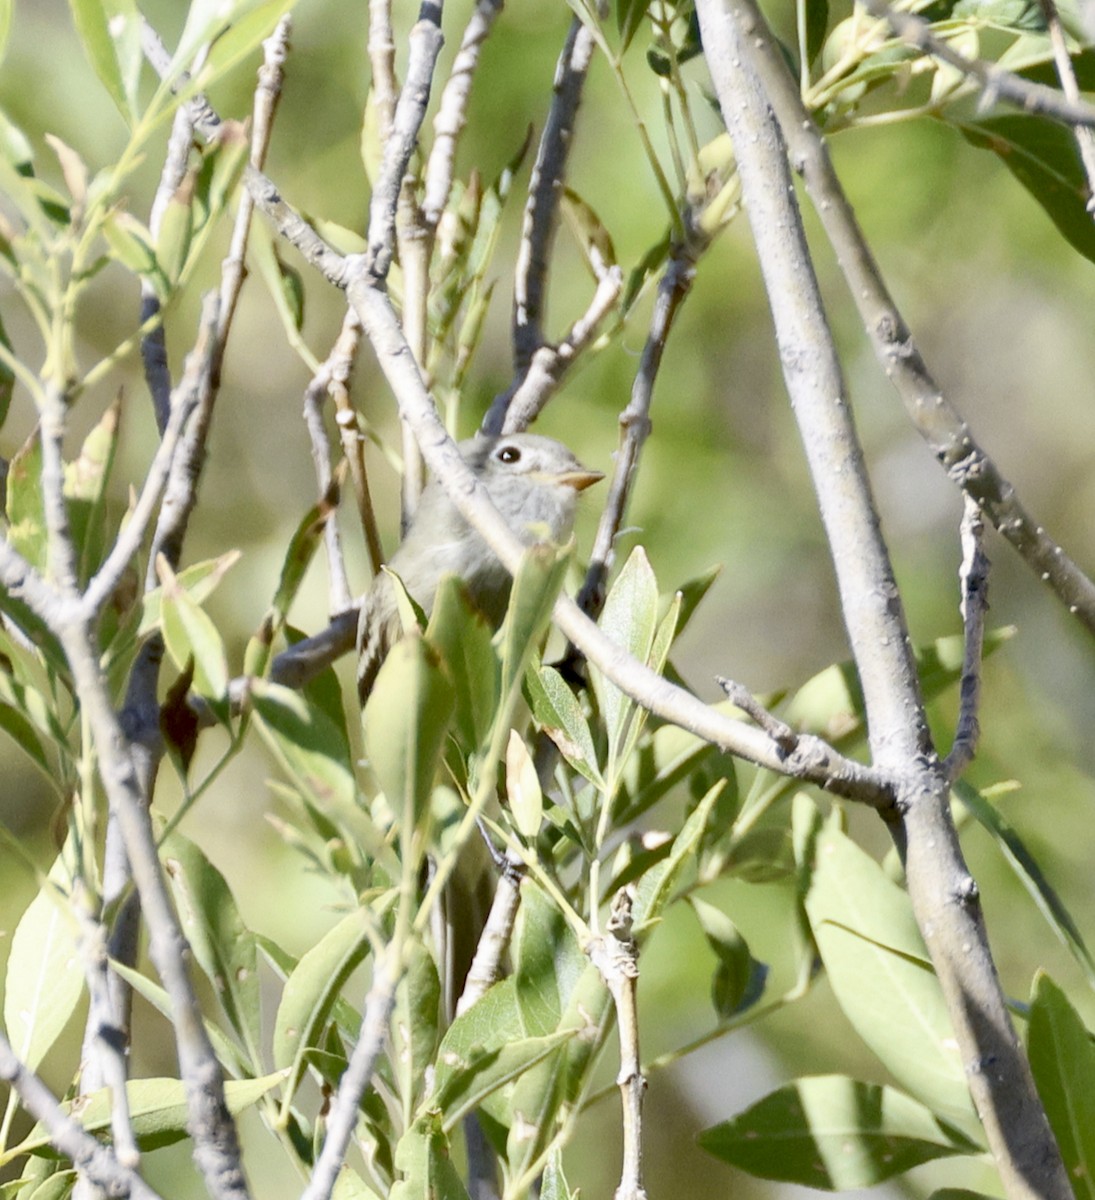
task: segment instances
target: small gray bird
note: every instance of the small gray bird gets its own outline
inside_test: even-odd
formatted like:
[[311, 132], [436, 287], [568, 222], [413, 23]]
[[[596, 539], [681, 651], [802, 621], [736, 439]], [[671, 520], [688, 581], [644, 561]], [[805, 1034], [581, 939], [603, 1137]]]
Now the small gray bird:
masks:
[[[478, 436], [458, 444], [461, 454], [515, 534], [528, 544], [547, 538], [558, 543], [572, 531], [579, 493], [604, 477], [602, 473], [585, 468], [565, 445], [552, 439], [528, 433], [500, 437]], [[495, 627], [501, 623], [510, 593], [511, 576], [480, 535], [468, 525], [435, 479], [425, 487], [410, 529], [388, 566], [400, 578], [410, 596], [429, 614], [442, 576], [453, 573], [464, 581], [475, 604]], [[359, 697], [364, 705], [387, 653], [402, 632], [394, 584], [387, 572], [376, 577], [362, 604], [357, 635]]]

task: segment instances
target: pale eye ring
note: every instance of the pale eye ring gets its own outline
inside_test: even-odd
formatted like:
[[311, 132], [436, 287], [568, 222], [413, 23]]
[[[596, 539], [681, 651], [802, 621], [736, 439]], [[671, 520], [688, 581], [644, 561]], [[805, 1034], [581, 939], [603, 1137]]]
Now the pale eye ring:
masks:
[[510, 444], [504, 446], [499, 449], [496, 455], [498, 461], [507, 464], [514, 464], [520, 461], [521, 457], [521, 450], [516, 446]]

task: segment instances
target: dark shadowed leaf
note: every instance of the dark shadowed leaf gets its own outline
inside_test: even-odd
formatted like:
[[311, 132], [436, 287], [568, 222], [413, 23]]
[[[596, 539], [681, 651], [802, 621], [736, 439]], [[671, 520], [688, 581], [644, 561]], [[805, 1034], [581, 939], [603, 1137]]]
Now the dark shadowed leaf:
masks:
[[731, 1120], [702, 1132], [696, 1141], [708, 1153], [755, 1176], [831, 1191], [872, 1186], [918, 1165], [939, 1158], [976, 1152], [976, 1146], [954, 1136], [931, 1111], [898, 1090], [834, 1075], [801, 1079], [776, 1091]]

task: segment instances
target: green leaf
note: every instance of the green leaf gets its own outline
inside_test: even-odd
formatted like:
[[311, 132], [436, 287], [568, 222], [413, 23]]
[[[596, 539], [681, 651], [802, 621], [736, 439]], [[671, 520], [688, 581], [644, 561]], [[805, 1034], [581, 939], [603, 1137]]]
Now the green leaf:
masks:
[[371, 949], [362, 912], [355, 911], [348, 914], [302, 957], [287, 981], [276, 1016], [272, 1048], [274, 1063], [279, 1068], [288, 1068], [282, 1113], [283, 1120], [287, 1117], [293, 1094], [303, 1074], [309, 1053], [319, 1047], [322, 1034], [343, 986]]
[[730, 917], [714, 906], [693, 895], [689, 902], [699, 921], [707, 942], [717, 956], [718, 966], [712, 982], [712, 996], [716, 1012], [720, 1019], [725, 1020], [745, 1010], [760, 999], [764, 989], [767, 971], [765, 966], [753, 959], [747, 944]]
[[556, 548], [540, 542], [526, 549], [513, 583], [508, 608], [500, 635], [502, 650], [501, 694], [507, 698], [521, 684], [527, 666], [548, 624], [555, 601], [562, 587], [571, 555], [570, 548]]
[[1095, 227], [1087, 210], [1087, 187], [1074, 136], [1069, 129], [1045, 118], [1029, 115], [1007, 115], [956, 125], [964, 138], [974, 146], [992, 151], [1041, 206], [1065, 239], [1085, 258], [1095, 262]]
[[521, 836], [530, 841], [535, 839], [540, 830], [543, 818], [543, 796], [535, 766], [528, 748], [518, 731], [511, 729], [506, 754], [506, 791], [507, 801], [517, 829]]
[[[612, 641], [643, 663], [650, 663], [657, 628], [658, 588], [652, 569], [642, 547], [635, 547], [608, 594], [599, 624], [604, 632]], [[608, 738], [608, 766], [606, 773], [611, 788], [645, 719], [645, 711], [591, 664], [590, 679], [597, 697]]]
[[395, 1157], [396, 1165], [402, 1177], [391, 1189], [389, 1200], [469, 1200], [467, 1191], [453, 1162], [449, 1140], [442, 1129], [439, 1114], [427, 1113], [419, 1118], [399, 1141]]
[[14, 0], [0, 0], [0, 61], [2, 61], [7, 48], [10, 32], [12, 12]]
[[[173, 1144], [188, 1136], [189, 1113], [186, 1097], [186, 1086], [181, 1080], [162, 1077], [131, 1080], [126, 1087], [132, 1129], [142, 1150], [149, 1151]], [[63, 1110], [78, 1118], [85, 1131], [92, 1134], [109, 1136], [113, 1111], [112, 1097], [109, 1088], [61, 1105]], [[285, 1079], [285, 1072], [280, 1071], [256, 1079], [230, 1080], [225, 1083], [225, 1098], [229, 1114], [234, 1117], [253, 1105]], [[26, 1153], [56, 1155], [43, 1127], [37, 1124], [24, 1142], [0, 1156], [0, 1165]]]
[[969, 784], [960, 780], [954, 787], [955, 794], [962, 804], [991, 835], [1019, 880], [1026, 889], [1052, 929], [1082, 968], [1089, 982], [1095, 987], [1095, 962], [1077, 925], [1022, 839], [993, 804]]
[[616, 253], [610, 233], [591, 206], [570, 188], [564, 188], [561, 200], [561, 213], [583, 253], [593, 278], [598, 281], [603, 277], [605, 268], [617, 265]]
[[1095, 1050], [1090, 1033], [1063, 991], [1043, 971], [1036, 974], [1028, 1024], [1027, 1044], [1031, 1070], [1078, 1200], [1093, 1200], [1095, 1196]]
[[525, 879], [521, 891], [521, 904], [513, 942], [514, 970], [513, 979], [523, 1032], [527, 1035], [545, 1035], [556, 1030], [588, 963], [575, 934], [555, 903], [531, 879]]
[[649, 0], [616, 0], [615, 7], [616, 22], [621, 41], [620, 52], [621, 56], [628, 49], [635, 35], [641, 27], [649, 5]]
[[167, 301], [171, 292], [171, 285], [160, 265], [156, 256], [154, 240], [148, 228], [126, 211], [114, 210], [102, 223], [101, 228], [113, 255], [123, 266], [150, 284], [161, 301]]
[[803, 1078], [770, 1094], [737, 1117], [702, 1132], [697, 1139], [699, 1146], [715, 1157], [753, 1175], [829, 1191], [872, 1186], [920, 1164], [940, 1158], [976, 1152], [977, 1146], [956, 1137], [928, 1109], [894, 1088], [860, 1082], [840, 1076]]
[[190, 660], [194, 661], [194, 686], [199, 693], [216, 705], [226, 699], [229, 680], [227, 659], [223, 643], [215, 624], [179, 583], [162, 555], [156, 563], [162, 592], [161, 609], [163, 634], [166, 647], [177, 667], [185, 671]]
[[247, 1048], [253, 1069], [259, 1068], [262, 1041], [260, 996], [255, 939], [239, 913], [234, 897], [225, 879], [195, 844], [176, 832], [161, 847], [161, 857], [172, 886], [182, 929], [193, 955], [212, 984], [230, 1024]]
[[402, 816], [404, 869], [415, 873], [427, 846], [425, 824], [429, 814], [429, 801], [454, 704], [454, 689], [443, 671], [437, 651], [415, 631], [396, 642], [381, 667], [363, 715], [365, 744], [368, 758], [391, 809]]
[[85, 577], [101, 559], [105, 537], [102, 507], [118, 444], [121, 409], [120, 396], [106, 410], [84, 440], [79, 455], [64, 467], [64, 491], [67, 500], [72, 538], [80, 554], [82, 573]]
[[36, 1070], [67, 1024], [78, 1004], [84, 989], [84, 974], [77, 950], [75, 916], [65, 909], [70, 902], [59, 889], [71, 887], [71, 877], [63, 852], [53, 864], [48, 878], [20, 918], [13, 935], [6, 969], [3, 1013], [8, 1038], [16, 1055], [30, 1070]]
[[213, 82], [223, 76], [260, 46], [263, 40], [271, 34], [280, 18], [294, 7], [296, 0], [268, 0], [258, 3], [253, 0], [237, 1], [223, 30], [215, 39], [200, 78], [200, 88], [204, 90]]
[[447, 668], [454, 690], [453, 725], [461, 745], [468, 751], [474, 751], [486, 745], [499, 700], [499, 663], [492, 644], [492, 632], [487, 621], [471, 602], [462, 581], [456, 575], [446, 575], [439, 583], [425, 636], [439, 652]]
[[829, 0], [801, 0], [805, 13], [805, 41], [807, 62], [812, 64], [823, 48], [828, 28], [829, 14]]
[[434, 1062], [440, 1034], [441, 987], [437, 969], [432, 957], [419, 940], [412, 943], [405, 973], [397, 989], [391, 1032], [393, 1047], [392, 1062], [405, 1112], [411, 1112], [418, 1105], [426, 1086], [426, 1073]]
[[250, 698], [259, 731], [276, 757], [304, 795], [321, 809], [352, 813], [356, 811], [357, 787], [345, 733], [319, 709], [293, 690], [264, 680], [254, 680], [251, 685]]
[[[175, 585], [185, 590], [194, 604], [200, 605], [211, 595], [225, 575], [239, 560], [242, 554], [237, 550], [232, 550], [214, 559], [205, 560], [184, 569], [174, 576]], [[163, 588], [157, 587], [145, 595], [142, 600], [142, 615], [136, 636], [143, 637], [160, 628], [162, 619]]]
[[45, 571], [47, 559], [47, 542], [45, 528], [44, 503], [41, 481], [41, 443], [36, 429], [10, 460], [6, 483], [6, 513], [8, 522], [7, 539], [11, 546], [39, 571]]
[[132, 45], [134, 28], [138, 21], [135, 0], [69, 0], [76, 28], [80, 36], [85, 53], [95, 72], [128, 124], [132, 126], [136, 119], [136, 75]]
[[705, 834], [710, 816], [726, 784], [723, 779], [714, 785], [689, 817], [674, 840], [672, 851], [667, 859], [650, 870], [640, 881], [634, 906], [634, 925], [637, 933], [658, 920], [662, 911], [671, 899], [680, 880], [690, 870], [695, 870], [698, 848]]
[[533, 664], [526, 677], [526, 685], [536, 721], [572, 767], [599, 788], [603, 788], [603, 782], [597, 762], [597, 757], [589, 724], [575, 695], [558, 671], [550, 666]]
[[969, 1096], [962, 1059], [955, 1041], [947, 1007], [918, 930], [907, 894], [885, 876], [878, 864], [831, 824], [817, 836], [815, 865], [805, 902], [806, 911], [836, 999], [857, 1032], [903, 1087], [948, 1120], [971, 1132], [980, 1129]]

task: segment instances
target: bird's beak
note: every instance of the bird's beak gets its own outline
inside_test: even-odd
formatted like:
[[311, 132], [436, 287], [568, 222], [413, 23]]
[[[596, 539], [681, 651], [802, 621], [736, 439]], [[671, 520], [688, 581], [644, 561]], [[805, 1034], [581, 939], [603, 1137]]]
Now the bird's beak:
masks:
[[568, 486], [579, 492], [583, 491], [603, 479], [605, 475], [601, 472], [583, 469], [559, 473], [555, 478], [555, 482]]

